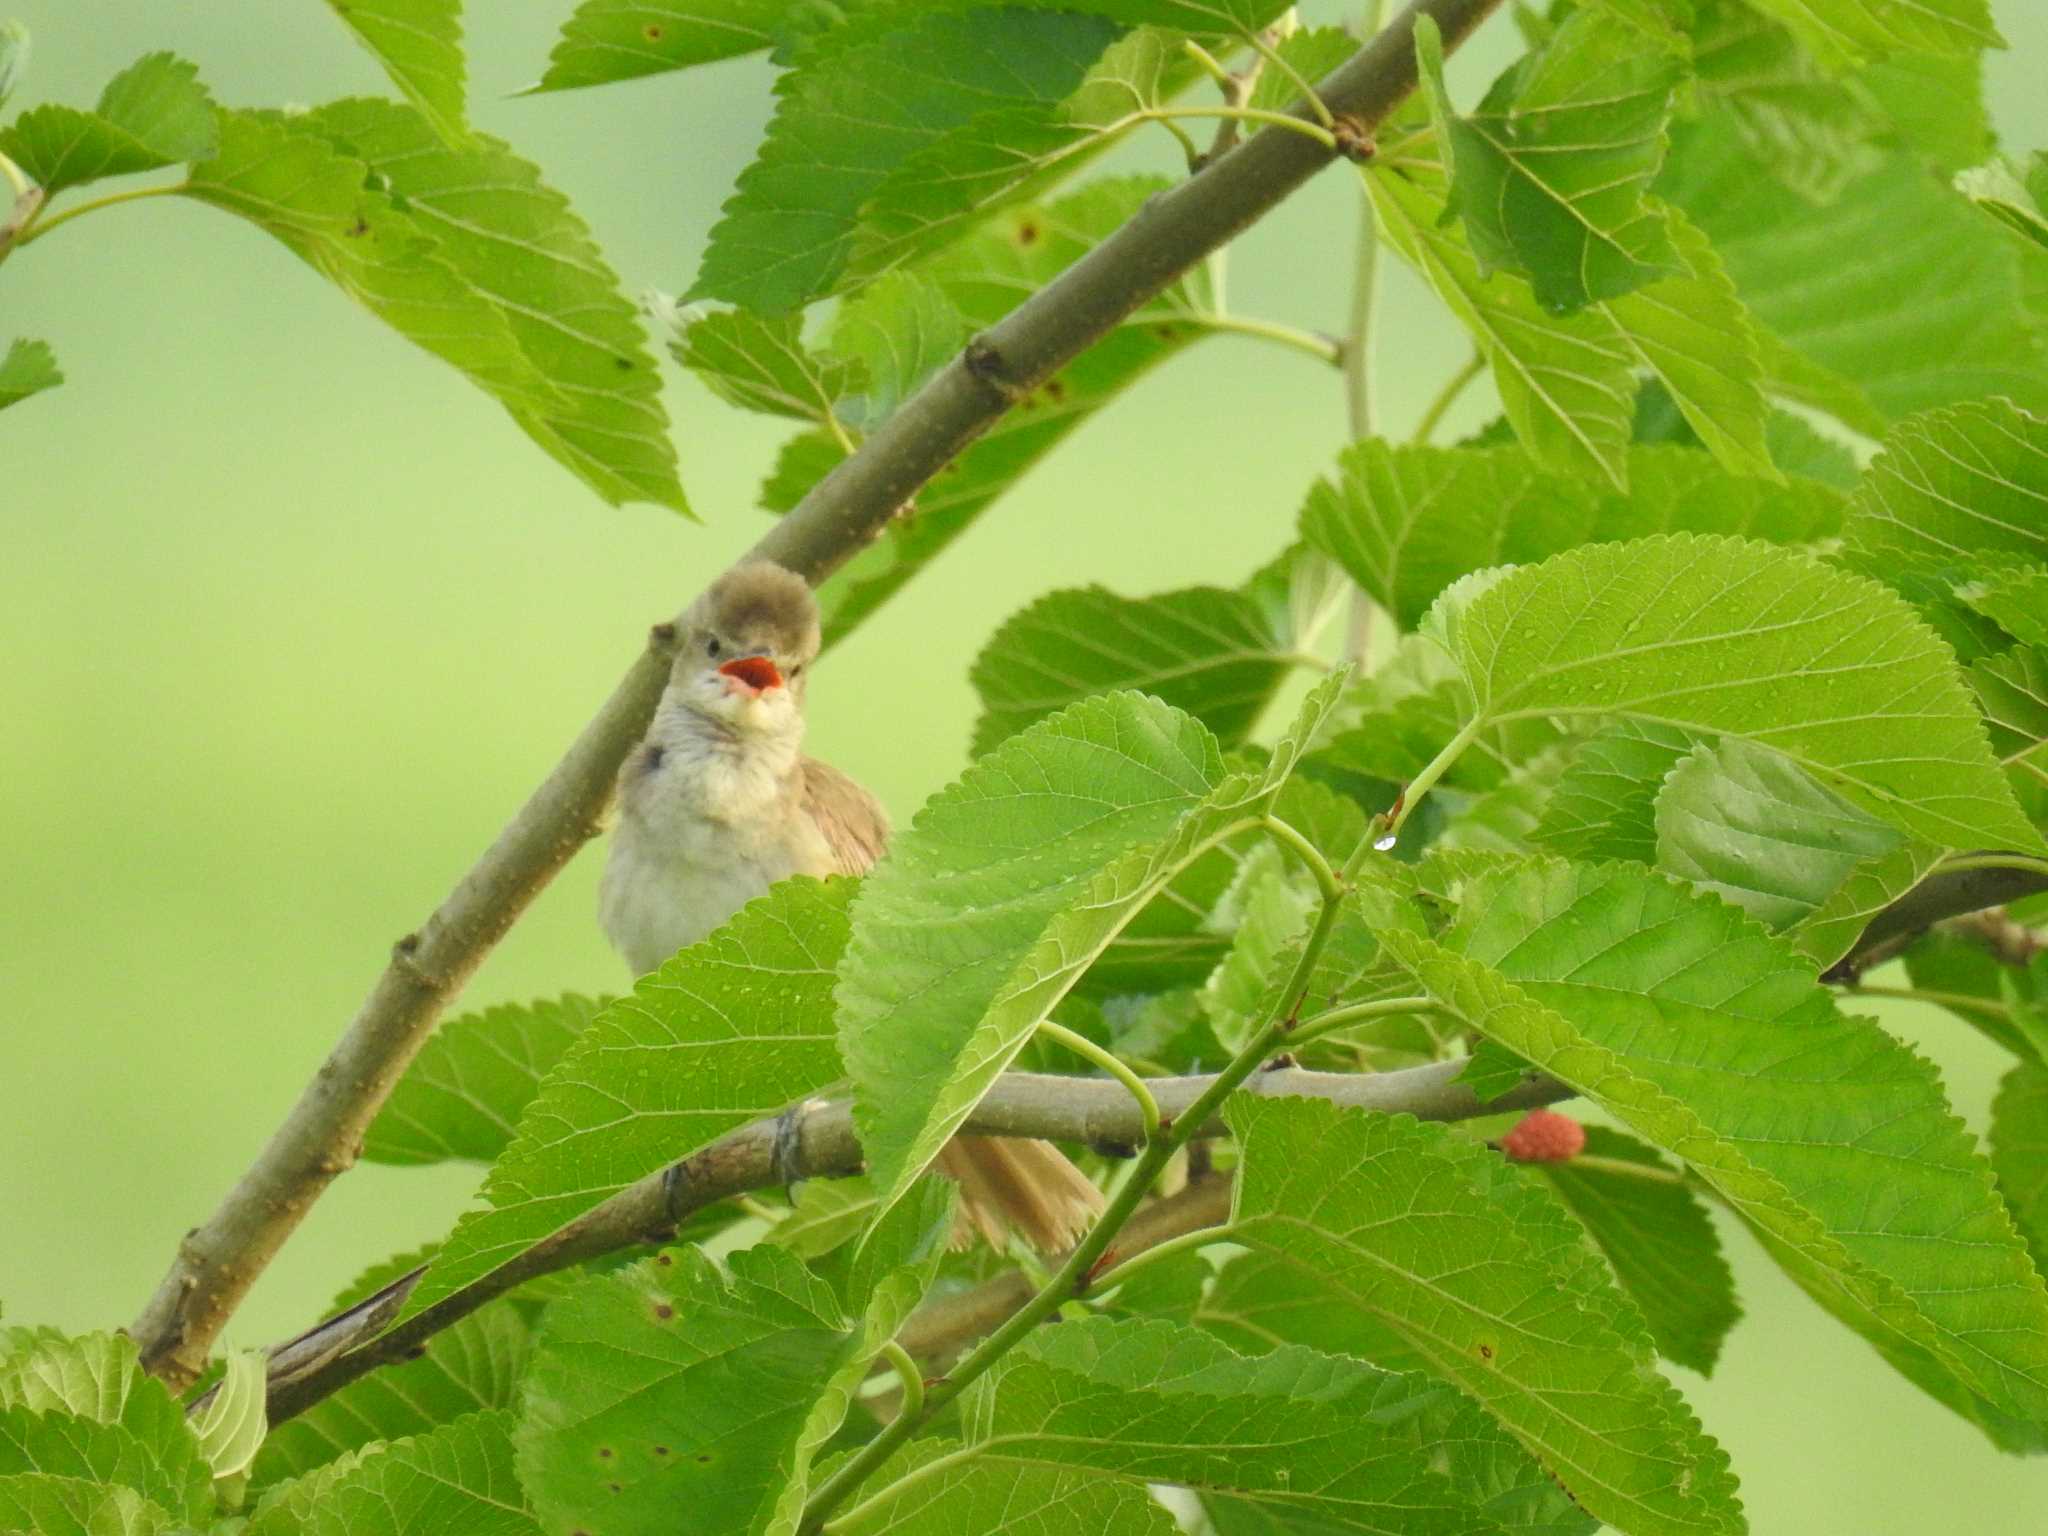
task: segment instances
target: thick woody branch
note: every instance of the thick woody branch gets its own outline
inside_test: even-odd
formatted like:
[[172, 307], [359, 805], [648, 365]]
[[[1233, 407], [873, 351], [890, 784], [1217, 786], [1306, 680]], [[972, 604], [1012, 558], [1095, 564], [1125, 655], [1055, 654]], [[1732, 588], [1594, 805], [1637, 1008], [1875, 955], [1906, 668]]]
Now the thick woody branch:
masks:
[[[274, 1136], [216, 1212], [188, 1235], [154, 1295], [131, 1326], [146, 1369], [180, 1388], [200, 1374], [221, 1327], [327, 1185], [353, 1162], [364, 1132], [451, 998], [539, 891], [597, 829], [620, 761], [644, 733], [666, 677], [669, 639], [658, 629], [652, 643], [555, 770], [437, 911], [405, 940], [342, 1038]], [[1256, 135], [1146, 206], [1139, 215], [970, 345], [805, 497], [751, 552], [819, 581], [878, 536], [897, 509], [1020, 398], [1213, 250], [1252, 224], [1327, 163], [1330, 153], [1297, 132], [1267, 131]], [[1414, 89], [1414, 18], [1429, 14], [1453, 49], [1501, 0], [1417, 0], [1395, 22], [1317, 88], [1329, 108], [1368, 134]]]
[[[415, 1270], [348, 1311], [272, 1349], [269, 1367], [269, 1413], [272, 1424], [292, 1416], [381, 1365], [414, 1356], [441, 1330], [528, 1280], [613, 1251], [669, 1240], [688, 1215], [732, 1196], [805, 1178], [849, 1176], [864, 1166], [847, 1101], [814, 1101], [776, 1119], [753, 1123], [697, 1154], [638, 1181], [511, 1262], [380, 1336], [379, 1332], [404, 1306], [424, 1270]], [[961, 1128], [976, 1135], [1037, 1137], [1092, 1145], [1125, 1155], [1140, 1136], [1140, 1110], [1122, 1085], [1110, 1080], [1011, 1072], [1002, 1076]], [[1240, 1092], [1313, 1097], [1344, 1105], [1451, 1121], [1558, 1101], [1572, 1091], [1548, 1078], [1532, 1078], [1501, 1098], [1483, 1104], [1457, 1079], [1465, 1063], [1451, 1061], [1379, 1075], [1334, 1074], [1287, 1068], [1258, 1073]], [[1170, 1118], [1188, 1109], [1214, 1078], [1190, 1076], [1147, 1080], [1161, 1111]], [[1199, 1128], [1204, 1137], [1225, 1133], [1219, 1120]], [[1136, 1251], [1128, 1237], [1118, 1245], [1126, 1255]], [[1149, 1230], [1142, 1215], [1133, 1222], [1140, 1232]]]
[[1938, 872], [1874, 915], [1851, 951], [1822, 975], [1828, 982], [1853, 982], [1866, 971], [1896, 956], [1937, 923], [2020, 899], [2048, 888], [2048, 879], [2030, 870], [1988, 867]]

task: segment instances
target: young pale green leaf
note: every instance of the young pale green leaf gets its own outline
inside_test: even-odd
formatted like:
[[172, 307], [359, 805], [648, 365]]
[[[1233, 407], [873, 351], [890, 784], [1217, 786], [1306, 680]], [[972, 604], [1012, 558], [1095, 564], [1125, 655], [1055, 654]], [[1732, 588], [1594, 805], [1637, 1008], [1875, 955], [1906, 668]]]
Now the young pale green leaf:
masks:
[[1679, 1154], [1748, 1221], [1803, 1260], [1802, 1284], [1816, 1276], [1994, 1412], [2031, 1424], [2048, 1424], [2048, 1300], [1966, 1131], [1949, 1110], [1932, 1069], [1868, 1020], [1842, 1015], [1815, 982], [1812, 963], [1734, 908], [1640, 869], [1534, 861], [1498, 868], [1465, 881], [1457, 921], [1442, 942], [1391, 932], [1382, 944], [1444, 1008], [1523, 1060], [1584, 1092], [1651, 1142]]
[[1219, 1502], [1257, 1509], [1308, 1529], [1397, 1533], [1495, 1533], [1499, 1529], [1466, 1488], [1435, 1463], [1432, 1447], [1417, 1444], [1407, 1422], [1443, 1389], [1424, 1377], [1392, 1374], [1360, 1361], [1287, 1345], [1247, 1359], [1204, 1332], [1170, 1321], [1093, 1318], [1031, 1337], [976, 1384], [962, 1412], [971, 1437], [958, 1456], [991, 1467], [1081, 1467], [1138, 1485], [1168, 1483], [1199, 1491], [1212, 1509]]
[[271, 1431], [256, 1456], [251, 1477], [259, 1488], [306, 1474], [379, 1442], [423, 1434], [480, 1410], [512, 1408], [518, 1385], [532, 1350], [531, 1330], [513, 1301], [497, 1301], [482, 1308], [435, 1335], [423, 1355], [384, 1366], [357, 1379]]
[[1456, 115], [1444, 84], [1441, 36], [1432, 19], [1420, 19], [1414, 32], [1422, 91], [1451, 172], [1448, 196], [1484, 278], [1497, 266], [1529, 276], [1538, 303], [1553, 313], [1567, 313], [1595, 300], [1615, 298], [1683, 268], [1663, 216], [1644, 197], [1662, 161], [1674, 91], [1684, 74], [1683, 39], [1666, 31], [1661, 48], [1638, 32], [1624, 31], [1594, 8], [1571, 11], [1543, 45], [1498, 80], [1475, 115]]
[[1990, 1157], [2000, 1191], [2021, 1233], [2026, 1237], [2038, 1268], [2048, 1269], [2048, 1062], [2034, 1061], [2016, 1065], [2003, 1078], [1993, 1106], [1990, 1134]]
[[187, 1536], [192, 1527], [130, 1488], [104, 1486], [90, 1479], [48, 1474], [0, 1475], [0, 1530], [25, 1536]]
[[67, 1337], [50, 1329], [0, 1329], [0, 1478], [39, 1474], [132, 1488], [157, 1505], [195, 1521], [204, 1520], [213, 1505], [212, 1477], [200, 1445], [168, 1390], [141, 1371], [134, 1344], [124, 1335], [102, 1334]]
[[927, 804], [862, 889], [836, 994], [841, 1046], [855, 1089], [855, 1120], [883, 1211], [888, 1210], [1091, 964], [1158, 893], [1214, 846], [1254, 824], [1265, 813], [1336, 698], [1337, 678], [1317, 686], [1262, 772], [1225, 775], [1216, 739], [1194, 718], [1146, 696], [1119, 692], [1081, 702], [1011, 738]]
[[1834, 795], [1786, 757], [1735, 737], [1711, 746], [1697, 745], [1666, 777], [1656, 802], [1657, 865], [1665, 871], [1725, 899], [1773, 929], [1786, 929], [1806, 917], [1831, 896], [1860, 864], [1887, 857], [1909, 841], [1888, 824]]
[[1276, 634], [1264, 606], [1244, 591], [1205, 586], [1128, 599], [1097, 585], [1049, 593], [1004, 622], [976, 658], [969, 676], [983, 704], [970, 750], [981, 755], [1027, 726], [1084, 697], [1125, 688], [1145, 692], [1197, 717], [1228, 747], [1244, 742], [1298, 659], [1288, 636]]
[[208, 157], [215, 146], [214, 107], [207, 90], [198, 83], [196, 67], [168, 53], [149, 54], [110, 81], [92, 112], [49, 104], [24, 113], [0, 132], [0, 149], [50, 195], [103, 178], [139, 173]]
[[225, 1356], [222, 1374], [206, 1407], [190, 1421], [203, 1455], [215, 1478], [234, 1478], [248, 1471], [266, 1437], [267, 1352], [260, 1349], [231, 1349]]
[[835, 1536], [1058, 1536], [1174, 1536], [1182, 1529], [1167, 1510], [1142, 1488], [1102, 1477], [1091, 1470], [1072, 1470], [1055, 1465], [988, 1466], [964, 1455], [966, 1448], [949, 1439], [930, 1437], [912, 1441], [880, 1468], [863, 1490], [869, 1496], [834, 1519]]
[[1664, 1359], [1710, 1375], [1726, 1334], [1740, 1316], [1733, 1280], [1708, 1212], [1680, 1175], [1643, 1143], [1602, 1126], [1586, 1126], [1584, 1154], [1561, 1162], [1532, 1165], [1583, 1225], [1615, 1271], [1618, 1281], [1642, 1312]]
[[851, 413], [864, 429], [878, 425], [960, 351], [968, 336], [967, 323], [938, 284], [914, 272], [889, 271], [850, 295], [840, 305], [831, 334], [831, 351], [860, 369], [865, 383]]
[[[2010, 160], [1999, 155], [1981, 165], [1959, 172], [1953, 181], [1956, 188], [1986, 214], [2035, 244], [2048, 248], [2048, 211]], [[2033, 157], [2033, 181], [2048, 183], [2048, 151], [2036, 151]]]
[[1469, 333], [1491, 369], [1505, 412], [1519, 440], [1540, 463], [1559, 472], [1625, 484], [1625, 450], [1631, 436], [1636, 356], [1603, 315], [1585, 310], [1566, 316], [1550, 314], [1537, 303], [1527, 283], [1510, 272], [1483, 277], [1478, 262], [1456, 230], [1442, 227], [1446, 206], [1443, 170], [1430, 153], [1411, 144], [1388, 146], [1366, 179], [1384, 237], [1419, 271]]
[[592, 1277], [552, 1306], [527, 1379], [517, 1441], [520, 1476], [552, 1530], [584, 1529], [614, 1536], [793, 1532], [805, 1495], [811, 1457], [846, 1415], [853, 1391], [930, 1284], [951, 1225], [951, 1185], [931, 1178], [870, 1239], [867, 1268], [857, 1268], [846, 1292], [838, 1291], [783, 1249], [764, 1246], [735, 1252], [725, 1273], [696, 1246], [673, 1249], [616, 1274]]
[[846, 270], [864, 203], [911, 155], [1003, 107], [1037, 107], [1049, 114], [1078, 85], [1115, 34], [1114, 26], [1094, 16], [1012, 9], [903, 15], [904, 24], [812, 55], [781, 80], [777, 112], [754, 163], [744, 172], [712, 235], [691, 297], [718, 298], [766, 313], [797, 308], [830, 291]]
[[1973, 53], [2003, 44], [1991, 22], [1987, 0], [1749, 0], [1759, 10], [1780, 19], [1818, 57], [1837, 67], [1901, 52]]
[[[1996, 572], [1961, 589], [1958, 594], [1970, 607], [1989, 618], [2025, 645], [2048, 648], [2048, 565], [2037, 564]], [[2040, 495], [2048, 498], [2048, 476], [2043, 477]]]
[[61, 384], [64, 379], [51, 348], [40, 340], [17, 338], [10, 345], [4, 357], [0, 357], [0, 409], [16, 404], [34, 394]]
[[1945, 846], [2041, 847], [1989, 752], [1981, 719], [1957, 675], [1952, 655], [1901, 599], [1875, 582], [1751, 540], [1680, 535], [1585, 547], [1506, 574], [1474, 595], [1453, 587], [1424, 624], [1458, 661], [1476, 702], [1467, 729], [1527, 716], [1611, 715], [1743, 738], [1783, 753], [1827, 786], [1907, 832]]
[[654, 360], [648, 351], [639, 316], [581, 220], [532, 165], [495, 138], [472, 134], [458, 148], [442, 144], [421, 115], [386, 101], [358, 99], [328, 103], [292, 123], [329, 137], [343, 152], [364, 162], [434, 244], [433, 254], [504, 321], [519, 350], [556, 398], [543, 405], [505, 398], [516, 423], [548, 453], [613, 506], [640, 499], [686, 512]]
[[859, 365], [817, 356], [802, 342], [800, 314], [762, 316], [743, 309], [706, 313], [682, 320], [670, 340], [670, 348], [679, 363], [697, 375], [714, 394], [739, 408], [831, 426], [836, 421], [835, 406], [846, 393], [863, 385], [865, 375]]
[[777, 1113], [839, 1078], [831, 992], [846, 934], [852, 882], [791, 879], [745, 908], [723, 927], [638, 983], [633, 994], [606, 1007], [557, 1063], [520, 1119], [515, 1138], [484, 1181], [485, 1208], [464, 1215], [408, 1302], [407, 1315], [476, 1280], [631, 1183], [753, 1120]]
[[[1724, 112], [1710, 112], [1678, 134], [1658, 191], [1702, 227], [1756, 320], [1796, 355], [1857, 383], [1885, 418], [1992, 395], [2006, 395], [2034, 411], [2048, 410], [2048, 319], [2030, 300], [2026, 247], [1995, 226], [1914, 157], [1894, 152], [1849, 182], [1837, 197], [1818, 208], [1748, 149]], [[1796, 376], [1785, 390], [1786, 368], [1774, 361], [1766, 344], [1767, 387], [1803, 399]], [[1832, 258], [1851, 249], [1862, 257], [1846, 269]], [[1835, 275], [1826, 284], [1812, 281], [1825, 264]]]
[[[914, 514], [893, 520], [884, 534], [827, 581], [819, 593], [827, 641], [841, 639], [965, 532], [991, 503], [1080, 425], [1147, 371], [1208, 333], [1199, 322], [1213, 311], [1200, 271], [1185, 277], [1021, 401], [918, 494]], [[983, 228], [922, 268], [972, 329], [990, 326], [1099, 242], [1166, 183], [1158, 178], [1127, 177], [1095, 182], [1053, 203], [1009, 208]], [[791, 442], [762, 500], [772, 511], [788, 511], [844, 454], [830, 439], [810, 433]], [[894, 344], [906, 356], [917, 346], [907, 338]]]
[[262, 1504], [246, 1529], [246, 1536], [474, 1536], [539, 1536], [541, 1529], [515, 1473], [511, 1414], [478, 1411], [427, 1433], [374, 1448], [279, 1489]]
[[457, 1159], [490, 1163], [508, 1147], [518, 1121], [545, 1076], [606, 1003], [568, 993], [560, 998], [523, 1006], [501, 1005], [443, 1023], [422, 1049], [364, 1137], [363, 1156], [372, 1161], [410, 1166]]
[[459, 145], [467, 136], [461, 0], [327, 0], [329, 7], [378, 62], [446, 144]]
[[1653, 722], [1625, 719], [1605, 725], [1575, 746], [1570, 763], [1556, 781], [1530, 842], [1571, 858], [1589, 861], [1621, 859], [1647, 864], [1657, 863], [1656, 803], [1665, 778], [1693, 747], [1693, 738], [1684, 731]]
[[1726, 1458], [1651, 1364], [1651, 1335], [1577, 1225], [1548, 1192], [1484, 1148], [1440, 1126], [1337, 1108], [1321, 1101], [1238, 1097], [1226, 1112], [1243, 1153], [1233, 1221], [1233, 1240], [1391, 1331], [1436, 1373], [1473, 1396], [1550, 1471], [1583, 1509], [1636, 1536], [1744, 1530]]
[[[605, 84], [704, 64], [765, 49], [806, 25], [806, 8], [783, 0], [584, 0], [563, 27], [545, 74], [533, 89], [547, 91]], [[811, 15], [821, 26], [830, 12], [822, 6]]]
[[1843, 537], [1852, 560], [1876, 575], [1904, 561], [1966, 561], [1977, 557], [2048, 564], [2048, 421], [2001, 398], [1924, 412], [1898, 424], [1868, 468], [1852, 502]]

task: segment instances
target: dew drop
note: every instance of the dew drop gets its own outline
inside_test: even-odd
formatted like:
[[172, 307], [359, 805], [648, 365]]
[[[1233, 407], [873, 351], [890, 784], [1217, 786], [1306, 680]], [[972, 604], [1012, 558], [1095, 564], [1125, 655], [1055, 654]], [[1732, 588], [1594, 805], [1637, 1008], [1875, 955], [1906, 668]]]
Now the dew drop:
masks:
[[1374, 846], [1375, 850], [1385, 852], [1394, 848], [1397, 840], [1395, 835], [1389, 834], [1375, 841]]

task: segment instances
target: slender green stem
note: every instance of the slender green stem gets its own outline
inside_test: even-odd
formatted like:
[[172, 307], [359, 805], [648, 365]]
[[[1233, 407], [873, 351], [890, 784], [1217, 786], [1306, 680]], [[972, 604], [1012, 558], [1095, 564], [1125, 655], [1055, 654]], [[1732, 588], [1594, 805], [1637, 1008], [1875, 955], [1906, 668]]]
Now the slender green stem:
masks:
[[2048, 859], [2013, 852], [2001, 852], [1953, 856], [1943, 861], [1938, 867], [1939, 873], [1957, 873], [1974, 870], [1998, 870], [2009, 869], [2048, 877]]
[[1278, 322], [1224, 313], [1212, 313], [1199, 316], [1200, 323], [1210, 329], [1266, 339], [1308, 354], [1332, 366], [1339, 365], [1342, 354], [1342, 344], [1331, 337]]
[[1428, 792], [1478, 735], [1483, 722], [1476, 718], [1456, 735], [1404, 789], [1398, 809], [1389, 822], [1389, 832], [1396, 835]]
[[1484, 367], [1484, 358], [1475, 352], [1438, 392], [1426, 408], [1416, 427], [1411, 440], [1417, 444], [1427, 443], [1447, 411], [1467, 386], [1477, 377]]
[[880, 1352], [894, 1370], [902, 1391], [901, 1415], [914, 1417], [922, 1413], [925, 1393], [922, 1370], [906, 1350], [892, 1339], [884, 1343]]
[[1371, 853], [1391, 848], [1393, 839], [1388, 830], [1391, 820], [1390, 812], [1381, 812], [1373, 815], [1368, 821], [1365, 831], [1357, 845], [1342, 867], [1341, 876], [1347, 884], [1354, 883]]
[[[1374, 323], [1379, 288], [1380, 252], [1376, 214], [1367, 183], [1362, 176], [1359, 183], [1360, 213], [1351, 307], [1343, 349], [1348, 431], [1353, 442], [1370, 437], [1375, 431], [1375, 402], [1372, 376]], [[1383, 0], [1372, 0], [1364, 19], [1366, 38], [1380, 32], [1384, 18]]]
[[1626, 1160], [1595, 1155], [1579, 1154], [1568, 1159], [1570, 1166], [1612, 1175], [1633, 1178], [1648, 1182], [1681, 1185], [1688, 1183], [1687, 1175], [1680, 1171]]
[[1243, 34], [1251, 48], [1263, 58], [1267, 66], [1276, 70], [1294, 84], [1320, 123], [1327, 129], [1334, 125], [1334, 116], [1313, 85], [1303, 76], [1273, 47], [1255, 33]]
[[1844, 989], [1850, 995], [1924, 1002], [1962, 1011], [1973, 1011], [2005, 1019], [2012, 1018], [2012, 1011], [2006, 1004], [1992, 999], [1947, 991], [1863, 984]]
[[1269, 815], [1262, 820], [1263, 828], [1296, 855], [1316, 880], [1323, 902], [1332, 904], [1340, 900], [1344, 890], [1344, 882], [1311, 841], [1290, 824], [1275, 816]]
[[1166, 107], [1149, 108], [1131, 115], [1130, 121], [1153, 121], [1166, 122], [1173, 119], [1233, 119], [1287, 129], [1313, 139], [1323, 147], [1334, 152], [1337, 140], [1329, 129], [1282, 112], [1250, 107], [1208, 106]]
[[1157, 1102], [1141, 1078], [1115, 1054], [1075, 1031], [1046, 1019], [1039, 1024], [1038, 1033], [1056, 1042], [1093, 1063], [1122, 1083], [1137, 1104], [1140, 1112], [1144, 1139], [1148, 1144], [1158, 1136], [1160, 1129], [1160, 1113]]
[[3, 153], [0, 153], [0, 174], [10, 185], [16, 198], [25, 197], [31, 186], [30, 180], [15, 162]]
[[843, 1514], [819, 1527], [824, 1536], [830, 1536], [858, 1525], [868, 1510], [882, 1500], [899, 1494], [907, 1489], [941, 1474], [948, 1469], [982, 1454], [986, 1448], [982, 1443], [969, 1442], [948, 1453], [924, 1463]]
[[[1284, 994], [1282, 1008], [1183, 1113], [1135, 1159], [1131, 1176], [1113, 1193], [1103, 1214], [1043, 1288], [963, 1358], [927, 1394], [920, 1414], [902, 1413], [812, 1492], [799, 1525], [800, 1536], [815, 1536], [831, 1513], [930, 1418], [943, 1408], [1064, 1303], [1088, 1291], [1117, 1233], [1135, 1212], [1154, 1180], [1173, 1156], [1285, 1039], [1340, 911], [1341, 888], [1319, 852], [1308, 865], [1317, 872], [1325, 897]], [[1263, 824], [1296, 851], [1314, 846], [1292, 827], [1269, 816]]]
[[1297, 1048], [1360, 1021], [1393, 1014], [1433, 1011], [1437, 1005], [1433, 998], [1423, 995], [1413, 995], [1351, 1004], [1329, 1010], [1299, 1024], [1289, 1035], [1289, 1048]]
[[1151, 1247], [1114, 1266], [1096, 1280], [1091, 1289], [1104, 1290], [1123, 1283], [1140, 1270], [1185, 1252], [1232, 1240], [1235, 1229], [1230, 1223], [1226, 1223], [1181, 1234]]
[[1236, 82], [1229, 70], [1211, 53], [1191, 38], [1186, 38], [1182, 45], [1184, 52], [1228, 92], [1235, 88]]
[[117, 204], [149, 198], [175, 195], [183, 190], [182, 185], [164, 185], [129, 189], [76, 205], [38, 223], [20, 235], [16, 243], [25, 246], [43, 237], [73, 219]]

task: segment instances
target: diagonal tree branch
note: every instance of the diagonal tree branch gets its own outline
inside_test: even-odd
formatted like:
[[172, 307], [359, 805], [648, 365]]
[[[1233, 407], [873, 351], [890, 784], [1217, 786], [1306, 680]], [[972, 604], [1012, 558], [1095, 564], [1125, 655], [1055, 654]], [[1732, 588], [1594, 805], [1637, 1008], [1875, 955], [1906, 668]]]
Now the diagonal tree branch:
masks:
[[[329, 1183], [354, 1163], [364, 1132], [449, 1001], [540, 890], [598, 828], [618, 766], [645, 730], [666, 678], [674, 631], [657, 625], [648, 647], [574, 746], [437, 911], [396, 945], [390, 964], [285, 1121], [213, 1215], [187, 1235], [155, 1293], [130, 1327], [146, 1369], [180, 1389], [198, 1376], [223, 1325]], [[752, 551], [818, 581], [879, 536], [896, 510], [1015, 402], [1213, 250], [1255, 222], [1329, 162], [1330, 152], [1302, 134], [1268, 130], [1250, 138], [1165, 194], [964, 350], [805, 497]], [[1317, 87], [1327, 106], [1368, 135], [1416, 86], [1413, 25], [1420, 14], [1434, 18], [1448, 50], [1456, 47], [1501, 0], [1415, 0], [1391, 25]]]
[[[865, 1166], [848, 1101], [811, 1101], [775, 1119], [753, 1123], [692, 1156], [638, 1181], [498, 1269], [381, 1335], [379, 1331], [402, 1309], [425, 1268], [412, 1271], [350, 1309], [271, 1349], [269, 1364], [269, 1418], [280, 1423], [376, 1368], [414, 1355], [437, 1333], [526, 1281], [617, 1250], [672, 1240], [679, 1224], [694, 1212], [739, 1194], [807, 1178], [849, 1176]], [[1122, 1085], [1109, 1079], [1012, 1072], [1003, 1074], [960, 1128], [966, 1134], [1047, 1138], [1093, 1145], [1126, 1156], [1141, 1136], [1140, 1109]], [[1259, 1073], [1239, 1091], [1268, 1096], [1305, 1096], [1377, 1111], [1450, 1122], [1558, 1101], [1572, 1092], [1552, 1079], [1533, 1077], [1501, 1097], [1482, 1103], [1458, 1080], [1466, 1062], [1454, 1060], [1383, 1074], [1338, 1074], [1283, 1067]], [[1175, 1117], [1196, 1102], [1214, 1076], [1185, 1076], [1147, 1080], [1162, 1114]], [[1199, 1136], [1222, 1136], [1226, 1128], [1219, 1119], [1199, 1128]]]
[[1874, 914], [1850, 951], [1821, 976], [1827, 982], [1854, 982], [1864, 972], [1896, 956], [1938, 922], [2012, 902], [2048, 888], [2048, 879], [2025, 869], [1971, 868], [1935, 873]]

